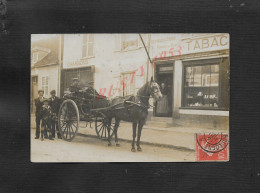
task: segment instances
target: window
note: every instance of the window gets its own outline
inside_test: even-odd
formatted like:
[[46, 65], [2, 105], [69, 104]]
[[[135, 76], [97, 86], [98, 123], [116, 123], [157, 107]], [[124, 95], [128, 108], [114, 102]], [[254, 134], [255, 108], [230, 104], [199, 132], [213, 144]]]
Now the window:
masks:
[[49, 92], [49, 88], [47, 87], [49, 87], [49, 83], [48, 76], [44, 77], [42, 77], [42, 90], [44, 90], [44, 97], [48, 97]]
[[82, 58], [89, 57], [93, 57], [94, 55], [94, 35], [92, 34], [87, 34], [83, 35], [83, 41], [82, 54]]
[[33, 55], [32, 60], [33, 64], [37, 62], [38, 60], [38, 52], [34, 52]]
[[137, 49], [138, 47], [138, 43], [137, 34], [123, 34], [122, 37], [122, 42], [121, 40], [122, 46], [122, 50], [126, 50]]
[[121, 93], [120, 91], [121, 96], [126, 96], [135, 94], [135, 76], [132, 75], [134, 75], [133, 72], [128, 72], [130, 73], [122, 73], [120, 77], [120, 89]]
[[183, 106], [186, 107], [209, 108], [228, 108], [229, 102], [228, 103], [229, 92], [228, 69], [228, 65], [227, 60], [222, 60], [218, 59], [216, 60], [211, 60], [200, 61], [190, 62], [184, 62], [184, 95]]

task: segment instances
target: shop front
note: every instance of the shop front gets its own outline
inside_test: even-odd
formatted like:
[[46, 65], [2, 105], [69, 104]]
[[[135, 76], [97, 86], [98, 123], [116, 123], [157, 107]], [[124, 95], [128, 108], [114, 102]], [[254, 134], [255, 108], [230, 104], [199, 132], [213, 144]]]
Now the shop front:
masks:
[[89, 66], [91, 67], [74, 68], [68, 69], [63, 69], [61, 75], [61, 96], [65, 95], [64, 94], [64, 91], [68, 91], [71, 84], [72, 84], [73, 80], [73, 78], [78, 78], [80, 82], [80, 85], [85, 86], [90, 86], [94, 87], [94, 66]]
[[185, 39], [180, 39], [176, 44], [182, 51], [178, 57], [167, 57], [162, 60], [157, 59], [154, 72], [156, 79], [160, 84], [164, 96], [163, 101], [157, 102], [154, 111], [154, 117], [172, 117], [172, 121], [173, 125], [178, 125], [196, 127], [227, 129], [229, 128], [229, 98], [230, 94], [229, 89], [229, 34], [207, 34], [202, 37], [198, 36]]

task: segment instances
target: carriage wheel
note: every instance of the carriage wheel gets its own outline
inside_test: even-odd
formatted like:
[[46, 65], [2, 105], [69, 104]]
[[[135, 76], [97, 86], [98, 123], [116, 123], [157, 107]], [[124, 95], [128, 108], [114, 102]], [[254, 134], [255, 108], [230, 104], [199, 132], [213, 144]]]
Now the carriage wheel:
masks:
[[61, 135], [62, 138], [67, 141], [72, 141], [75, 137], [78, 131], [79, 125], [79, 112], [77, 106], [75, 102], [69, 99], [63, 102], [60, 108], [58, 118], [58, 123], [59, 131]]
[[99, 117], [98, 115], [95, 119], [95, 128], [97, 136], [101, 139], [104, 140], [108, 139], [108, 127], [110, 126], [111, 130], [110, 128], [110, 137], [112, 138], [114, 134], [115, 121], [114, 117], [111, 121], [111, 123], [109, 123], [109, 120], [102, 114], [101, 113]]

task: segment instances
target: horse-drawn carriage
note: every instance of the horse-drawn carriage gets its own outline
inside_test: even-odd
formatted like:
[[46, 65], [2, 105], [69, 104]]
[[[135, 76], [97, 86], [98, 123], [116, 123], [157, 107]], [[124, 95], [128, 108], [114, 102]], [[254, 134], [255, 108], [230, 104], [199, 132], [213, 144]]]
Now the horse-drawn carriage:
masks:
[[135, 145], [136, 129], [138, 124], [137, 139], [137, 150], [141, 151], [140, 143], [141, 131], [147, 117], [149, 105], [149, 99], [151, 95], [156, 100], [160, 100], [161, 94], [158, 84], [152, 80], [148, 82], [139, 89], [136, 96], [122, 97], [117, 97], [111, 100], [104, 96], [99, 95], [95, 89], [90, 86], [78, 92], [73, 92], [65, 93], [58, 115], [58, 125], [60, 133], [63, 139], [67, 141], [72, 141], [78, 132], [80, 121], [84, 121], [92, 127], [93, 122], [94, 123], [97, 136], [102, 139], [107, 139], [110, 146], [111, 144], [110, 140], [114, 134], [116, 145], [118, 145], [117, 132], [120, 122], [120, 120], [128, 121], [133, 123], [133, 134], [132, 151], [135, 151]]
[[107, 139], [109, 130], [108, 131], [108, 127], [110, 127], [110, 131], [112, 131], [111, 135], [113, 135], [113, 130], [114, 126], [108, 119], [106, 115], [110, 113], [112, 109], [110, 105], [110, 101], [106, 98], [108, 97], [98, 95], [97, 91], [91, 87], [86, 87], [78, 92], [65, 92], [58, 116], [58, 125], [60, 133], [63, 139], [67, 141], [72, 141], [75, 137], [78, 131], [79, 127], [80, 121], [84, 121], [88, 124], [89, 124], [91, 128], [94, 124], [97, 135], [99, 137], [102, 139]]

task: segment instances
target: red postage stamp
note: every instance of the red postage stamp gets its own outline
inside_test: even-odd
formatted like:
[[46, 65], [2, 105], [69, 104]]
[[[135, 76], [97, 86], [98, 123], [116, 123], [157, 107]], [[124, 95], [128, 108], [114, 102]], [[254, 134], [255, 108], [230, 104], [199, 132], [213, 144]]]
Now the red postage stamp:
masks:
[[228, 134], [218, 133], [211, 133], [205, 134], [196, 134], [196, 160], [199, 161], [229, 161], [229, 138]]

